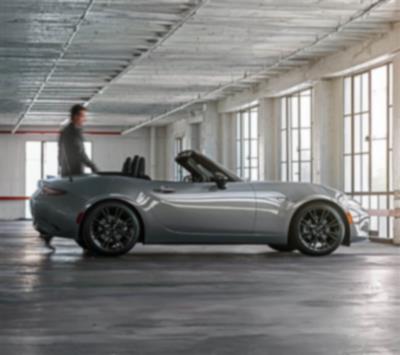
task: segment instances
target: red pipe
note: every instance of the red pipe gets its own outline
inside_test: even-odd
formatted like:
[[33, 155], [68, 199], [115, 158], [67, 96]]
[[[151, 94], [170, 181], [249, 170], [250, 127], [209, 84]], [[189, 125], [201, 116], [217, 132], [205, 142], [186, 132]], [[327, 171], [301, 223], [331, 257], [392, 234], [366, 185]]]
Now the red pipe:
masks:
[[23, 201], [30, 200], [30, 197], [24, 196], [0, 196], [0, 201]]
[[[27, 134], [37, 134], [41, 135], [46, 134], [52, 134], [57, 135], [61, 132], [57, 130], [27, 130], [23, 131], [18, 131], [14, 134], [20, 135]], [[84, 133], [89, 135], [110, 136], [119, 136], [122, 134], [118, 131], [94, 131], [90, 130], [88, 131], [84, 131]], [[0, 130], [0, 134], [7, 134], [11, 135], [13, 133], [10, 131], [4, 130]]]

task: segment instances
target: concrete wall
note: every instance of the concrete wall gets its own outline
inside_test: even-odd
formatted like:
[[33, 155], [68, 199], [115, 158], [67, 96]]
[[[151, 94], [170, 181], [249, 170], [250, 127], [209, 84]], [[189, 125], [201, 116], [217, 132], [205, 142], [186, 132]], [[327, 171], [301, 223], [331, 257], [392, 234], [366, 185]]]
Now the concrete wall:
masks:
[[[53, 134], [47, 135], [40, 135], [36, 134], [28, 135], [10, 135], [0, 134], [0, 196], [25, 196], [25, 143], [28, 141], [56, 141], [58, 136]], [[147, 167], [150, 167], [150, 160], [149, 129], [144, 129], [128, 136], [108, 136], [86, 135], [87, 140], [92, 142], [93, 155], [93, 159], [101, 170], [107, 171], [120, 170], [125, 158], [137, 154], [144, 156], [147, 162]], [[5, 201], [0, 201], [0, 219], [12, 219], [23, 218], [25, 213], [25, 203], [20, 201], [11, 202]]]

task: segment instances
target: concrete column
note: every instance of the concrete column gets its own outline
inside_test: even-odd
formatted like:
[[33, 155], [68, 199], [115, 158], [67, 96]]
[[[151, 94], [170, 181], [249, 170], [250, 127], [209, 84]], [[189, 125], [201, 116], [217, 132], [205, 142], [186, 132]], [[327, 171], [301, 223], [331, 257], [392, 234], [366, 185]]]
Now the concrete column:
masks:
[[172, 125], [166, 125], [168, 126], [158, 127], [157, 130], [157, 139], [158, 143], [156, 147], [157, 148], [156, 169], [156, 179], [173, 180], [173, 158], [174, 160], [173, 151], [173, 139], [171, 138], [172, 132]]
[[218, 159], [220, 163], [230, 170], [234, 171], [235, 167], [235, 146], [234, 117], [233, 113], [223, 113], [219, 119], [219, 139], [218, 146], [219, 150]]
[[190, 143], [187, 148], [189, 149], [198, 150], [196, 151], [200, 150], [200, 149], [201, 141], [200, 143], [201, 137], [201, 122], [197, 122], [195, 123], [191, 123], [189, 126], [190, 139]]
[[[400, 55], [397, 55], [393, 61], [393, 127], [392, 131], [393, 143], [392, 169], [393, 177], [393, 188], [395, 192], [395, 209], [398, 214], [400, 211], [400, 140], [397, 138], [400, 137]], [[400, 216], [396, 216], [394, 222], [394, 244], [400, 245]]]
[[313, 175], [313, 182], [319, 183], [338, 188], [343, 188], [343, 163], [343, 109], [342, 98], [343, 94], [342, 87], [342, 79], [335, 79], [331, 80], [320, 80], [314, 84], [312, 94], [312, 122], [313, 126], [312, 133]]
[[280, 115], [279, 104], [279, 99], [271, 98], [263, 98], [259, 100], [259, 148], [260, 170], [260, 179], [274, 181], [279, 180], [280, 145], [279, 126]]
[[156, 175], [156, 162], [157, 156], [156, 158], [157, 152], [157, 144], [156, 127], [152, 126], [150, 128], [150, 139], [149, 156], [150, 160], [149, 173], [151, 177], [155, 177]]
[[204, 104], [203, 111], [203, 121], [201, 127], [201, 151], [208, 156], [213, 159], [218, 159], [218, 140], [219, 132], [218, 134], [219, 124], [219, 116], [216, 102], [209, 102]]

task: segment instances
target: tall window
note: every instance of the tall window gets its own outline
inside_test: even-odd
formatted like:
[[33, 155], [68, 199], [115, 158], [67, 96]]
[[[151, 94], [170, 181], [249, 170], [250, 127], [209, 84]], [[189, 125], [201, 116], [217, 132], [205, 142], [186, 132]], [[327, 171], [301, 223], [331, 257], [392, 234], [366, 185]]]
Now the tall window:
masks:
[[[392, 64], [388, 64], [344, 78], [344, 174], [345, 191], [361, 203], [366, 209], [379, 210], [388, 210], [393, 208], [394, 197], [391, 173], [392, 149], [392, 113], [393, 109], [392, 92]], [[373, 216], [371, 220], [371, 235], [392, 238], [393, 217], [381, 217]]]
[[[175, 138], [174, 147], [174, 152], [175, 158], [183, 149], [183, 137], [177, 137]], [[175, 180], [178, 181], [182, 181], [183, 179], [183, 169], [180, 165], [175, 162], [175, 172], [174, 170]]]
[[[26, 159], [25, 163], [26, 168], [25, 191], [26, 196], [31, 196], [37, 188], [37, 184], [39, 180], [58, 176], [58, 143], [54, 141], [28, 141], [26, 144]], [[92, 146], [91, 142], [84, 142], [85, 150], [90, 159], [92, 155]], [[26, 218], [31, 218], [29, 205], [29, 201], [27, 201], [25, 209], [25, 214]]]
[[307, 182], [312, 181], [312, 164], [311, 135], [312, 131], [311, 108], [311, 90], [309, 89], [281, 98], [281, 122], [280, 126], [281, 144], [281, 157], [280, 168], [282, 181]]
[[258, 140], [258, 106], [254, 106], [237, 112], [236, 117], [236, 169], [237, 175], [243, 178], [253, 180], [259, 180], [259, 163]]

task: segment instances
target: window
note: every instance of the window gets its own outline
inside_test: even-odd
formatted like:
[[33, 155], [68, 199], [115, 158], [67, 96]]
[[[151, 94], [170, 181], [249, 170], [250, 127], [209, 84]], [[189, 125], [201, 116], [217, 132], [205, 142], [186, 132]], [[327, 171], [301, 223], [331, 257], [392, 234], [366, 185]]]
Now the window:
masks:
[[245, 179], [255, 180], [259, 180], [259, 163], [258, 140], [258, 106], [254, 106], [236, 113], [236, 171], [237, 175]]
[[[175, 158], [183, 149], [183, 137], [177, 137], [175, 138], [174, 153]], [[182, 181], [183, 179], [183, 169], [180, 165], [175, 162], [175, 180], [178, 181]]]
[[[25, 191], [26, 196], [31, 196], [37, 188], [37, 184], [39, 180], [58, 176], [58, 143], [55, 141], [28, 141], [26, 144], [26, 168]], [[92, 146], [91, 142], [84, 142], [85, 150], [90, 159], [92, 155]], [[31, 218], [30, 210], [28, 201], [25, 207], [25, 214], [26, 218]], [[85, 173], [91, 170], [85, 169]]]
[[[389, 210], [393, 208], [394, 198], [391, 175], [392, 141], [391, 137], [393, 104], [392, 99], [392, 64], [387, 64], [344, 78], [344, 184], [345, 192], [351, 195], [367, 209], [378, 210]], [[371, 221], [371, 235], [375, 236], [391, 238], [392, 234], [393, 217], [382, 217], [372, 216]]]
[[280, 130], [281, 148], [280, 169], [282, 181], [307, 182], [312, 182], [312, 131], [311, 108], [311, 89], [301, 91], [285, 97], [281, 98], [281, 119]]

